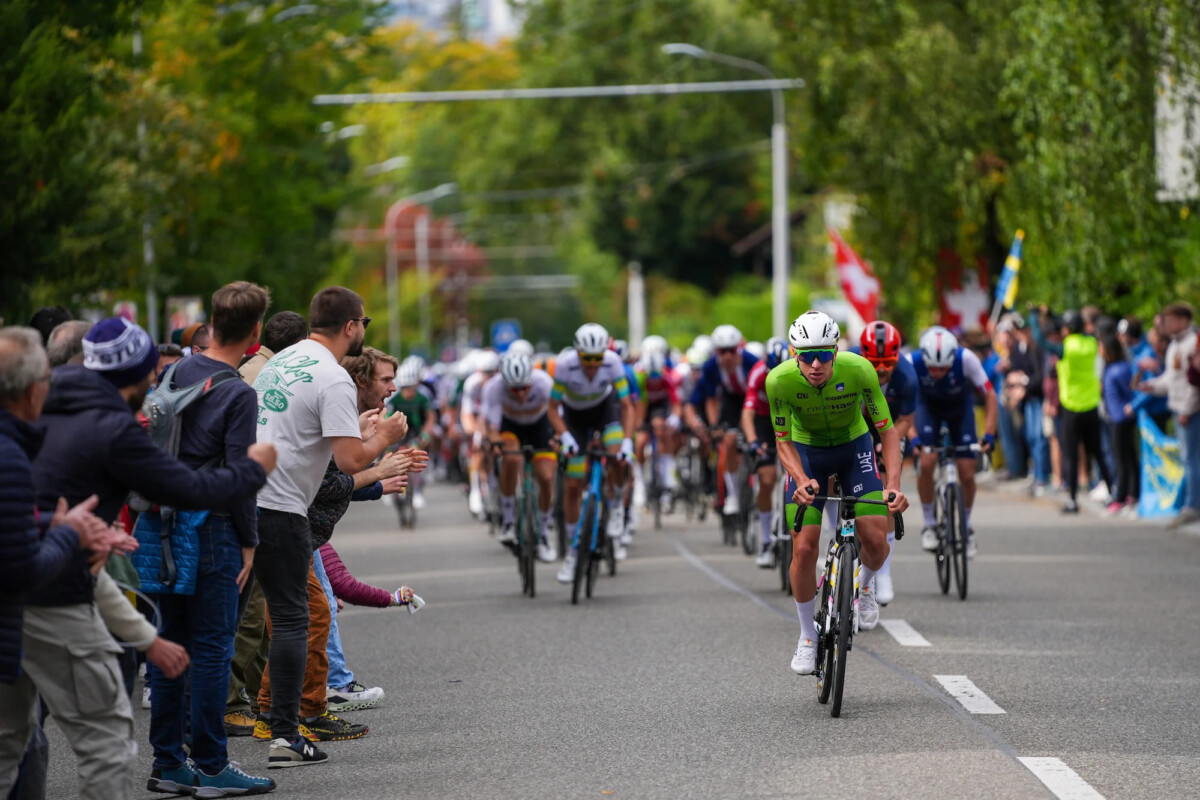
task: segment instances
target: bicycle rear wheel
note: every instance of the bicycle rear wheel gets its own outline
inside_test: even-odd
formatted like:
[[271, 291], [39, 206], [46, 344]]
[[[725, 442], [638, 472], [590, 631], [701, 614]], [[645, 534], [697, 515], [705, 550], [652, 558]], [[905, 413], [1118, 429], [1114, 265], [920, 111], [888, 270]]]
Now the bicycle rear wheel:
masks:
[[[592, 517], [595, 512], [594, 504], [591, 499], [585, 497], [583, 510], [579, 522], [578, 550], [572, 585], [572, 604], [578, 604], [580, 592], [591, 569], [591, 545]], [[590, 598], [590, 581], [586, 591]]]
[[851, 641], [853, 620], [854, 584], [854, 565], [853, 554], [850, 547], [842, 547], [839, 553], [838, 574], [838, 585], [834, 588], [837, 593], [837, 615], [832, 657], [832, 675], [833, 679], [831, 716], [839, 718], [841, 711], [845, 678], [846, 663]]
[[960, 600], [965, 600], [967, 595], [967, 587], [968, 569], [966, 552], [967, 544], [967, 532], [963, 510], [962, 489], [960, 485], [955, 485], [949, 493], [952, 505], [955, 510], [951, 516], [954, 535], [954, 542], [951, 552], [955, 576], [955, 582]]
[[950, 517], [951, 511], [947, 492], [943, 491], [939, 496], [937, 503], [938, 519], [937, 518], [938, 546], [935, 556], [938, 578], [938, 584], [943, 594], [948, 594], [951, 580], [952, 534], [949, 530], [952, 526]]
[[535, 517], [536, 503], [532, 491], [527, 491], [524, 503], [523, 523], [521, 532], [522, 546], [521, 558], [523, 566], [522, 570], [526, 594], [531, 598], [536, 597], [536, 558], [538, 542]]

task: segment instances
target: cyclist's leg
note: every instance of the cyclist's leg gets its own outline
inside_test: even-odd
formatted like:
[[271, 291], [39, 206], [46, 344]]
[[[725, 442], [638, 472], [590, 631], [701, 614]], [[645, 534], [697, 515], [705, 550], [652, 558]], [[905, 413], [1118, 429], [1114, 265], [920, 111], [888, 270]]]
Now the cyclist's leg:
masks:
[[500, 482], [500, 503], [502, 515], [502, 523], [506, 528], [514, 524], [515, 494], [522, 466], [522, 460], [519, 450], [520, 439], [517, 426], [504, 419], [501, 426], [501, 440], [504, 453], [501, 463]]
[[[852, 442], [836, 448], [840, 458], [838, 474], [845, 491], [861, 499], [881, 500], [883, 485], [876, 466], [873, 440], [868, 432]], [[856, 530], [860, 543], [860, 559], [864, 572], [862, 584], [868, 586], [876, 570], [883, 566], [890, 551], [886, 537], [886, 520], [888, 516], [886, 508], [878, 505], [855, 504]]]
[[[956, 458], [963, 498], [963, 519], [965, 527], [970, 528], [972, 511], [976, 492], [975, 469], [975, 457]], [[948, 421], [948, 425], [952, 437], [956, 444], [963, 446], [974, 445], [977, 441], [974, 408], [968, 407], [959, 419]]]
[[769, 417], [764, 415], [756, 415], [754, 419], [757, 441], [767, 444], [767, 453], [757, 471], [758, 481], [757, 507], [761, 531], [760, 536], [760, 556], [771, 551], [773, 537], [771, 527], [773, 497], [777, 478], [775, 436]]
[[729, 514], [739, 512], [739, 488], [737, 478], [741, 463], [741, 454], [737, 447], [742, 401], [736, 400], [734, 396], [722, 391], [720, 399], [719, 424], [724, 430], [722, 441], [724, 460], [725, 502], [724, 513]]
[[676, 459], [675, 455], [680, 446], [679, 436], [677, 430], [673, 430], [668, 422], [671, 418], [669, 405], [664, 415], [653, 419], [654, 428], [660, 455], [660, 467], [662, 471], [663, 485], [667, 491], [673, 493], [677, 487], [676, 474]]
[[[920, 457], [920, 468], [917, 478], [918, 492], [922, 508], [924, 527], [933, 527], [936, 523], [934, 489], [934, 473], [937, 462], [937, 455], [933, 453], [922, 453]], [[914, 422], [916, 433], [922, 444], [933, 446], [942, 444], [937, 438], [939, 427], [939, 420], [924, 404], [919, 403], [915, 413]]]

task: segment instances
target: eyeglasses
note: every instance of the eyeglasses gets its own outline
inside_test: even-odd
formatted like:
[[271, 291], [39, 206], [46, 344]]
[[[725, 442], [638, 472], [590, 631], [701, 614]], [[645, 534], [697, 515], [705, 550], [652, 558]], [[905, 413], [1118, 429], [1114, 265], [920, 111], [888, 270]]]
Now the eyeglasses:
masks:
[[582, 363], [591, 364], [598, 364], [603, 362], [604, 358], [604, 354], [598, 354], [594, 355], [588, 354], [580, 354], [579, 358]]
[[719, 355], [729, 355], [733, 354], [737, 352], [737, 347], [730, 347], [728, 348], [717, 348], [715, 352]]
[[815, 360], [823, 364], [833, 361], [835, 357], [835, 351], [831, 349], [816, 349], [797, 352], [796, 357], [800, 362], [807, 364], [812, 364]]
[[368, 316], [365, 316], [361, 318], [351, 318], [350, 321], [357, 321], [362, 322], [364, 330], [367, 328], [372, 320], [372, 318]]

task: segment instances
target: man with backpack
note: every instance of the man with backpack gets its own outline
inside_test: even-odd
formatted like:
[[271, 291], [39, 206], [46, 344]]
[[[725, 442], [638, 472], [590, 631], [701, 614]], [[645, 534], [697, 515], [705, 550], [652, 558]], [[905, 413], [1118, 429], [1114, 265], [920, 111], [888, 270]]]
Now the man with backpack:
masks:
[[[147, 789], [169, 793], [208, 789], [202, 796], [249, 795], [271, 792], [276, 784], [270, 779], [247, 775], [228, 761], [224, 715], [234, 641], [238, 623], [238, 597], [250, 576], [258, 539], [255, 497], [248, 493], [226, 510], [176, 512], [175, 535], [165, 541], [180, 550], [171, 556], [176, 571], [174, 583], [155, 582], [163, 570], [163, 554], [152, 546], [154, 536], [135, 558], [145, 588], [159, 589], [155, 597], [160, 609], [164, 635], [170, 640], [188, 643], [192, 654], [190, 708], [187, 676], [169, 677], [152, 665], [149, 670], [151, 690], [150, 741], [154, 750], [154, 762]], [[257, 435], [257, 397], [235, 371], [247, 348], [257, 341], [270, 297], [266, 289], [241, 280], [216, 291], [212, 298], [212, 338], [210, 347], [175, 364], [166, 372], [148, 407], [151, 428], [173, 415], [179, 441], [167, 443], [185, 465], [199, 470], [244, 460]], [[140, 541], [147, 521], [161, 526], [166, 520], [150, 511], [138, 523]], [[183, 745], [189, 709], [192, 735], [190, 761]], [[164, 406], [176, 397], [183, 401], [171, 409]]]

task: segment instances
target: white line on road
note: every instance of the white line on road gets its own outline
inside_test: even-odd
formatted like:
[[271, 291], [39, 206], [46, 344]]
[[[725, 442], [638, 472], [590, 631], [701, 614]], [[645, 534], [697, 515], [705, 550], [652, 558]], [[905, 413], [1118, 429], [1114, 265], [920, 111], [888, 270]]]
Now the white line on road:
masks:
[[910, 647], [930, 647], [931, 643], [915, 630], [906, 621], [899, 619], [884, 619], [879, 622], [884, 628], [900, 645]]
[[934, 675], [933, 677], [969, 712], [973, 714], [1005, 714], [1006, 712], [994, 702], [970, 680], [965, 675]]
[[1032, 772], [1059, 800], [1104, 800], [1104, 796], [1099, 793], [1060, 759], [1049, 757], [1019, 757], [1018, 760]]

